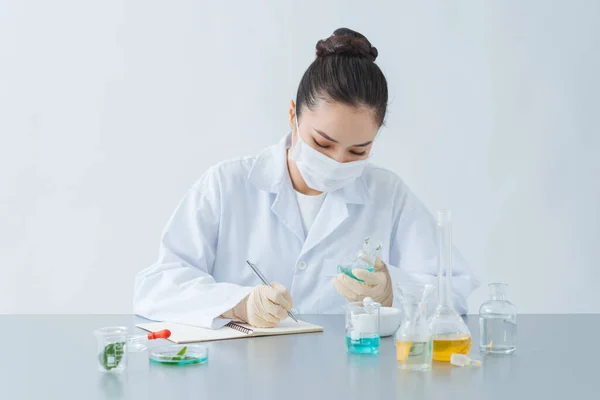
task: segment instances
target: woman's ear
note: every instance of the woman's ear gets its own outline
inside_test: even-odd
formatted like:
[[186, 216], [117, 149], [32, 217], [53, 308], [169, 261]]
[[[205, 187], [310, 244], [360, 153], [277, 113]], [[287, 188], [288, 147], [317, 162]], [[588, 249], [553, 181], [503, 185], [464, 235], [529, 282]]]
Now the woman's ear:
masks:
[[289, 113], [289, 121], [290, 127], [292, 130], [292, 132], [295, 128], [295, 121], [296, 115], [295, 106], [295, 102], [292, 100], [290, 100], [290, 105], [288, 113]]

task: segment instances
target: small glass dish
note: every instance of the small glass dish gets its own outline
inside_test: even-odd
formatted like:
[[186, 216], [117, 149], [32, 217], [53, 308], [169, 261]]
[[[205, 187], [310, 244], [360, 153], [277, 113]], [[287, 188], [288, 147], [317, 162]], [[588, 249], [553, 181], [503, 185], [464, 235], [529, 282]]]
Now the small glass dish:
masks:
[[149, 351], [149, 360], [154, 363], [176, 365], [203, 364], [208, 361], [208, 348], [198, 345], [171, 345], [167, 346], [162, 346], [151, 348]]

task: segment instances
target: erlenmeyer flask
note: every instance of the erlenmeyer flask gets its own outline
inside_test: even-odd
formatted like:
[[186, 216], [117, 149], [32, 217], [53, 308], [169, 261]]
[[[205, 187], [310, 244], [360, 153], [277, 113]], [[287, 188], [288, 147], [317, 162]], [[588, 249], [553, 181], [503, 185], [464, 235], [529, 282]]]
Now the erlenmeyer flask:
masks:
[[425, 371], [430, 370], [432, 365], [432, 335], [426, 319], [426, 312], [425, 308], [428, 301], [435, 289], [434, 286], [426, 284], [409, 282], [398, 282], [396, 286], [397, 295], [400, 300], [404, 314], [402, 322], [395, 335], [395, 340], [397, 359], [399, 369]]
[[352, 272], [353, 269], [363, 269], [373, 273], [377, 254], [382, 248], [382, 243], [376, 239], [370, 237], [366, 237], [363, 243], [362, 250], [359, 251], [344, 258], [338, 266], [338, 273], [343, 273], [358, 281], [363, 282], [363, 281], [355, 276]]
[[430, 325], [433, 341], [433, 360], [449, 362], [452, 354], [469, 354], [472, 342], [471, 333], [461, 317], [454, 308], [452, 281], [452, 248], [451, 225], [451, 212], [447, 210], [438, 210], [437, 217], [438, 245], [439, 250], [438, 267], [438, 299], [439, 303], [432, 317]]

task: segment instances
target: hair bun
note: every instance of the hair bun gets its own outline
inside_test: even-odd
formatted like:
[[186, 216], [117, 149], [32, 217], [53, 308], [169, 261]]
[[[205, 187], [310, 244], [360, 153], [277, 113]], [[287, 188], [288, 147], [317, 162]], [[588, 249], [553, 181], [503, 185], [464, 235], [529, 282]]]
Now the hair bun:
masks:
[[323, 57], [334, 54], [342, 54], [350, 56], [364, 57], [373, 62], [375, 61], [378, 55], [377, 49], [373, 46], [371, 44], [365, 36], [357, 32], [347, 28], [339, 28], [329, 38], [319, 41], [316, 46], [316, 54], [317, 58]]

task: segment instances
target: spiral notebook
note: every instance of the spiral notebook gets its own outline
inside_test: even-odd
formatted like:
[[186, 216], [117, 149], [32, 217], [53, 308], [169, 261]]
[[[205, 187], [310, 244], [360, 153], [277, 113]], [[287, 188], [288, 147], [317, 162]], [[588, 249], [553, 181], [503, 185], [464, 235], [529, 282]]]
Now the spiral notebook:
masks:
[[168, 322], [157, 322], [136, 324], [137, 327], [147, 331], [153, 332], [168, 329], [172, 332], [169, 340], [178, 344], [243, 338], [280, 335], [322, 332], [324, 328], [302, 321], [296, 322], [289, 318], [285, 320], [281, 321], [275, 328], [256, 328], [246, 324], [231, 322], [222, 328], [214, 330], [199, 327]]

